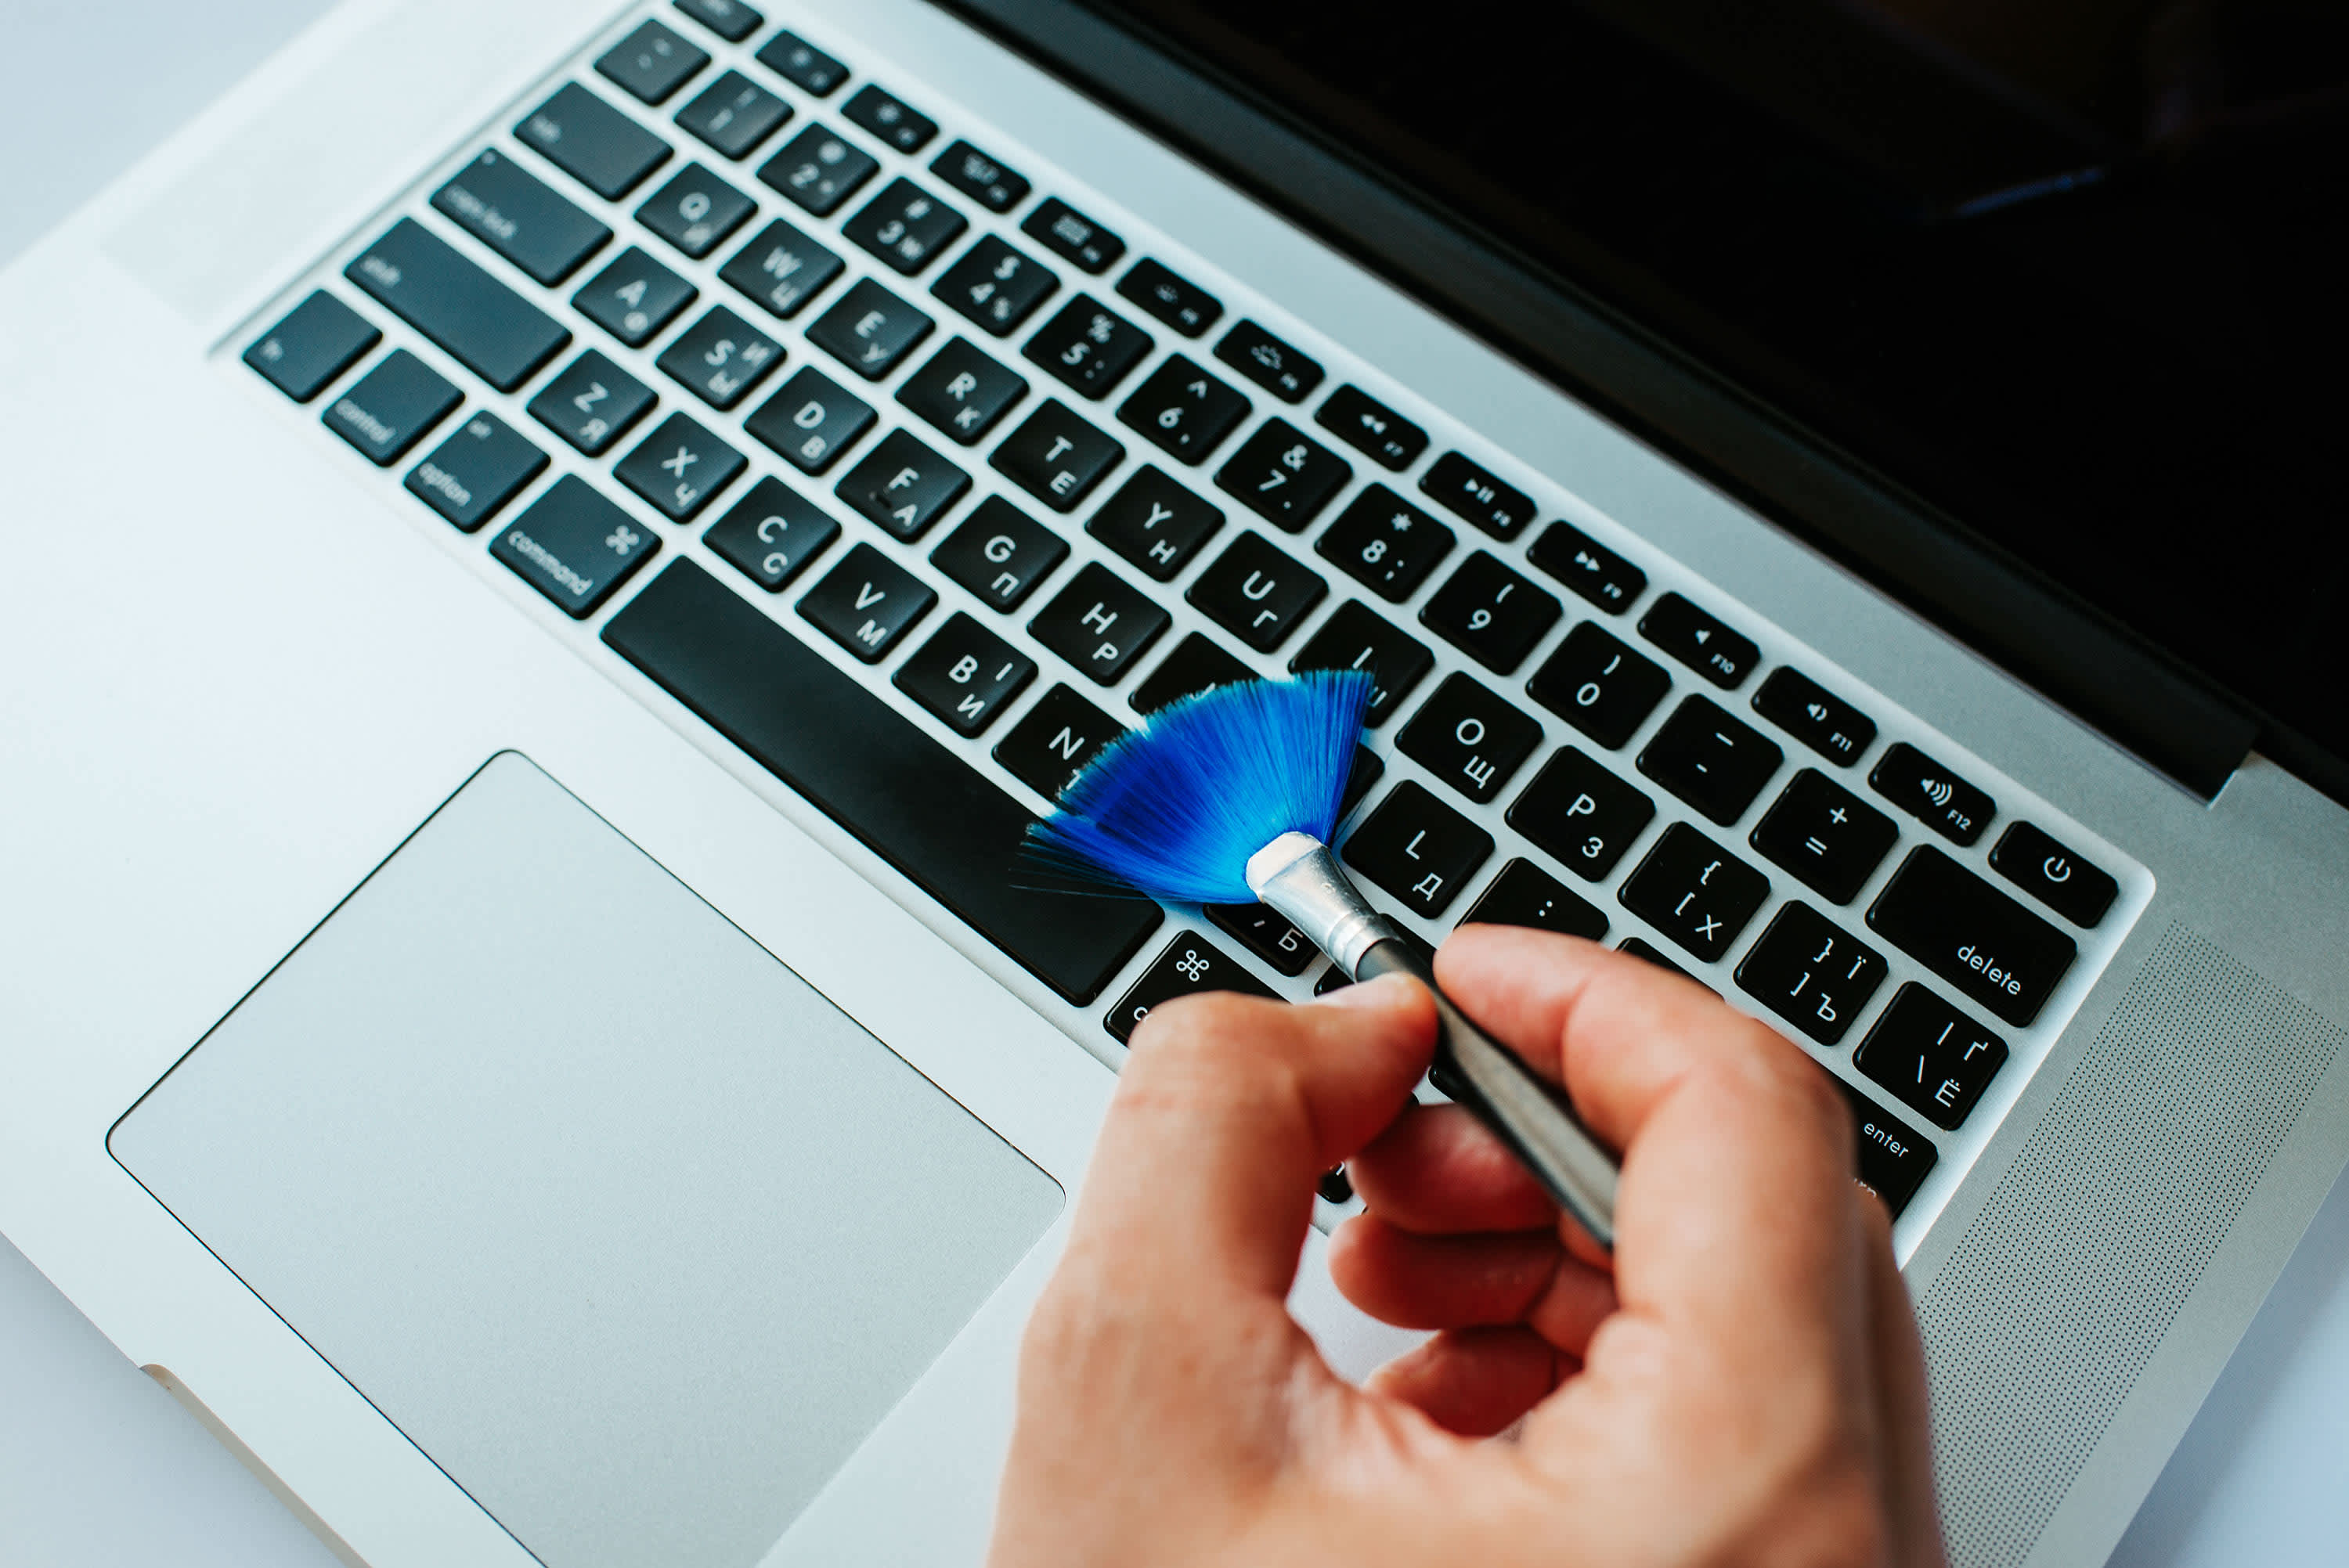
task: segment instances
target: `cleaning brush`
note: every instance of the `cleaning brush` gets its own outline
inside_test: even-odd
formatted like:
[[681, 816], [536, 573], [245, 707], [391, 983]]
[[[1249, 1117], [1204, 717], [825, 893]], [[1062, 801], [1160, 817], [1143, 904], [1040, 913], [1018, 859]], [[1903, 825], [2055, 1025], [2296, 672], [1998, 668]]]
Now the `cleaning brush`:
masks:
[[1065, 789], [1058, 810], [1030, 831], [1033, 856], [1080, 877], [1123, 882], [1171, 903], [1263, 903], [1286, 918], [1355, 981], [1399, 972], [1418, 979], [1433, 995], [1440, 1021], [1434, 1075], [1441, 1088], [1478, 1117], [1599, 1243], [1611, 1248], [1617, 1164], [1576, 1118], [1561, 1093], [1467, 1020], [1437, 986], [1431, 964], [1354, 888], [1330, 848], [1374, 683], [1367, 672], [1322, 670], [1282, 683], [1252, 680], [1214, 688], [1160, 708], [1144, 727], [1108, 745]]

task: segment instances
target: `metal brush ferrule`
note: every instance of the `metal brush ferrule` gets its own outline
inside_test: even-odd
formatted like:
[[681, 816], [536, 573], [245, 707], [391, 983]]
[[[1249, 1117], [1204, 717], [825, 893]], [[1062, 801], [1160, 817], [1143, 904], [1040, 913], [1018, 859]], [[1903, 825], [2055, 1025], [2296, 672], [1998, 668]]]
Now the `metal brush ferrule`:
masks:
[[1288, 831], [1249, 858], [1244, 874], [1248, 885], [1262, 903], [1292, 923], [1307, 939], [1329, 955], [1347, 975], [1355, 976], [1364, 955], [1379, 942], [1400, 938], [1399, 929], [1371, 907], [1344, 874], [1330, 850], [1308, 833]]

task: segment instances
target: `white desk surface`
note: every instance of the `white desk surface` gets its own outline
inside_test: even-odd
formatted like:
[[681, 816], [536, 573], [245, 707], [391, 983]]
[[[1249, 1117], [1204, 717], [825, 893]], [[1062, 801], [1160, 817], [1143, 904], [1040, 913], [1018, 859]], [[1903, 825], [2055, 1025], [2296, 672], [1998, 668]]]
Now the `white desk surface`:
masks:
[[[263, 1568], [326, 1568], [336, 1561], [169, 1396], [129, 1364], [14, 1248], [0, 1240], [0, 1539], [10, 1560], [74, 1568], [168, 1563]], [[2349, 1543], [2349, 1182], [2333, 1191], [2111, 1563], [2115, 1568], [2283, 1568], [2343, 1563]], [[14, 94], [0, 101], [0, 168], [10, 170], [9, 201], [0, 204], [1, 265], [329, 5], [327, 0], [210, 0], [201, 6], [139, 0], [94, 6], [67, 0], [20, 0], [9, 9]], [[89, 93], [102, 86], [106, 113], [89, 114]]]

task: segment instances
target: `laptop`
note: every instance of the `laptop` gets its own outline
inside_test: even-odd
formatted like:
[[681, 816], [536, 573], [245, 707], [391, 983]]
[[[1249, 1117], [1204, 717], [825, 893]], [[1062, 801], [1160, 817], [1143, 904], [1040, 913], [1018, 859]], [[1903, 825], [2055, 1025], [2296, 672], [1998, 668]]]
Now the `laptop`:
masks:
[[[1577, 933], [1680, 971], [1785, 1032], [1850, 1097], [1858, 1175], [1883, 1197], [1926, 1337], [1950, 1554], [1969, 1568], [2104, 1560], [2349, 1155], [2349, 733], [2324, 655], [2348, 580], [2315, 418], [2287, 376], [2330, 328], [2270, 342], [2258, 312], [2316, 300], [2323, 204], [2291, 170], [2329, 146], [2323, 43], [1961, 25], [1928, 6], [1785, 7], [1757, 36], [1678, 5], [1424, 13], [1211, 0], [351, 0], [9, 269], [0, 300], [8, 811], [0, 1230], [350, 1562], [395, 1565], [976, 1562], [983, 1549], [1018, 1347], [1133, 1025], [1169, 997], [1216, 987], [1299, 999], [1340, 982], [1272, 915], [1037, 887], [1016, 845], [1091, 753], [1172, 699], [1224, 681], [1353, 666], [1378, 679], [1340, 850], [1376, 903], [1430, 944], [1469, 919]], [[1320, 1237], [1354, 1205], [1341, 1170], [1325, 1178], [1293, 1305], [1336, 1366], [1358, 1373], [1406, 1342], [1336, 1298]]]

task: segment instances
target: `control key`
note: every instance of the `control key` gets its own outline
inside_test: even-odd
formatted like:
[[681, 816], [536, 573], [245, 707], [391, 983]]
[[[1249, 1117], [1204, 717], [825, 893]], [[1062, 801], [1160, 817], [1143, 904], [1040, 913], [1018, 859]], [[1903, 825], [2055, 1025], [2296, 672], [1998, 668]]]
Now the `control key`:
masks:
[[2077, 954], [2074, 940], [1932, 846], [1913, 850], [1868, 913], [1869, 925], [1962, 993], [2013, 1025], [2029, 1026]]

